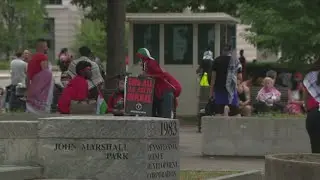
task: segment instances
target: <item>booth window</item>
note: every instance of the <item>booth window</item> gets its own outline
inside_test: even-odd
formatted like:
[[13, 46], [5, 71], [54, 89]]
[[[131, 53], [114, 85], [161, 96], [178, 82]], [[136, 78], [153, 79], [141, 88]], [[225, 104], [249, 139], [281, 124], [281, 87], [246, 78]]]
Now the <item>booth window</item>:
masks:
[[159, 24], [134, 24], [133, 27], [134, 55], [134, 64], [138, 64], [139, 60], [135, 55], [135, 54], [139, 48], [146, 48], [149, 50], [152, 57], [159, 62], [159, 36], [160, 28]]
[[215, 29], [214, 24], [199, 24], [198, 27], [198, 65], [200, 65], [201, 61], [202, 61], [204, 52], [207, 51], [207, 50], [209, 47], [213, 54], [213, 58], [215, 58], [214, 51], [215, 53], [215, 43], [214, 45], [215, 39]]
[[164, 26], [165, 30], [164, 43], [164, 48], [165, 54], [164, 58], [165, 64], [185, 65], [189, 65], [193, 64], [193, 25], [191, 24], [165, 24]]

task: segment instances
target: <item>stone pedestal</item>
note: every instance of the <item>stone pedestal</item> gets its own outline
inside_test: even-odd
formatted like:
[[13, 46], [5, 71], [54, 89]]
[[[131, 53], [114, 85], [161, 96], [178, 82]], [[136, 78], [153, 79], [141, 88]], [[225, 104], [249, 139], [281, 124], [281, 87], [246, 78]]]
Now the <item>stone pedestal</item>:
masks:
[[67, 116], [41, 119], [38, 128], [38, 147], [37, 151], [39, 159], [39, 163], [44, 167], [44, 177], [61, 179], [65, 178], [74, 179], [117, 180], [146, 180], [150, 179], [161, 180], [179, 180], [179, 124], [178, 120], [149, 117], [125, 117], [103, 116]]
[[277, 155], [270, 155], [266, 156], [265, 169], [265, 180], [320, 180], [320, 154], [279, 154]]

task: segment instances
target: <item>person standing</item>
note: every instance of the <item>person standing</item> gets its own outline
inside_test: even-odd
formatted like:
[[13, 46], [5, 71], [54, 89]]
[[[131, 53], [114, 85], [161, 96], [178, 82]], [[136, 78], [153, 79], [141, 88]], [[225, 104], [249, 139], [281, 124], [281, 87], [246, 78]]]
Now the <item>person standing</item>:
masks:
[[246, 59], [244, 55], [244, 51], [242, 48], [239, 52], [239, 56], [240, 54], [239, 59], [239, 60], [241, 64], [242, 68], [242, 77], [244, 81], [246, 78]]
[[19, 85], [19, 88], [25, 88], [26, 86], [26, 76], [27, 64], [23, 59], [22, 55], [23, 55], [22, 51], [17, 51], [16, 56], [16, 58], [12, 60], [10, 64], [11, 82], [10, 94], [9, 103], [9, 109], [10, 111], [21, 110], [25, 110], [25, 102], [20, 99], [21, 97], [17, 95], [17, 89]]
[[155, 79], [154, 91], [153, 108], [153, 116], [168, 118], [174, 118], [174, 112], [176, 108], [177, 104], [176, 98], [178, 98], [181, 92], [182, 88], [179, 82], [172, 76], [168, 72], [164, 72], [161, 68], [158, 63], [155, 59], [151, 57], [149, 50], [145, 48], [140, 48], [136, 54], [140, 59], [142, 66], [143, 71], [143, 75], [149, 76]]
[[47, 54], [48, 48], [47, 43], [45, 39], [38, 39], [36, 43], [36, 53], [32, 55], [32, 59], [28, 62], [27, 71], [27, 79], [28, 77], [27, 86], [27, 99], [26, 106], [27, 112], [38, 114], [49, 113], [51, 112], [51, 105], [53, 96], [54, 82], [50, 63], [49, 63]]
[[320, 136], [320, 110], [319, 106], [320, 98], [320, 72], [319, 74], [320, 68], [320, 60], [318, 60], [315, 64], [314, 66], [305, 77], [303, 81], [304, 89], [304, 99], [307, 111], [306, 125], [306, 129], [308, 133], [310, 141], [312, 154], [313, 153], [320, 153], [320, 140], [319, 142]]
[[231, 46], [226, 46], [223, 50], [223, 54], [215, 59], [213, 63], [212, 70], [212, 75], [210, 89], [210, 97], [214, 96], [216, 105], [215, 108], [215, 113], [218, 114], [227, 116], [228, 115], [232, 116], [240, 114], [239, 109], [239, 103], [237, 91], [237, 79], [242, 80], [242, 72], [241, 65], [239, 61], [236, 56], [231, 53]]

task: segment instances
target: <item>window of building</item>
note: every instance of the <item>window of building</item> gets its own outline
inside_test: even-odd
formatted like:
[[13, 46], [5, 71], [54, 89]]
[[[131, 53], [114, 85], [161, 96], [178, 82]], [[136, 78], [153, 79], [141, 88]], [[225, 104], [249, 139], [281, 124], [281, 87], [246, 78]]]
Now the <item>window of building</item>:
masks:
[[[134, 53], [136, 53], [139, 48], [147, 48], [149, 51], [151, 55], [155, 60], [159, 61], [159, 36], [160, 28], [159, 24], [134, 24], [133, 27], [133, 33], [134, 49]], [[134, 55], [134, 62], [135, 64], [139, 62], [139, 58]]]
[[193, 64], [193, 25], [191, 24], [168, 24], [164, 25], [165, 30], [164, 43], [165, 59], [165, 64], [173, 64], [177, 65], [182, 64]]
[[205, 51], [207, 51], [208, 47], [212, 52], [213, 54], [213, 58], [215, 58], [214, 51], [215, 53], [215, 43], [214, 45], [215, 39], [215, 28], [214, 24], [199, 24], [198, 27], [198, 64], [200, 65], [202, 58], [203, 60], [203, 55]]
[[62, 5], [62, 0], [43, 0], [43, 3], [49, 5]]

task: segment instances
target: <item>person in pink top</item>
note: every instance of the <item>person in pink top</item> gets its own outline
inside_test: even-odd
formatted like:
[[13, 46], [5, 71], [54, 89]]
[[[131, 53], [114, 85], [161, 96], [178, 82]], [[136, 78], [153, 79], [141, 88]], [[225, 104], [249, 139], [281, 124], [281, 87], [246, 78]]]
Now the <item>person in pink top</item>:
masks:
[[283, 109], [283, 108], [279, 103], [281, 97], [281, 93], [274, 87], [274, 81], [272, 78], [268, 77], [266, 77], [263, 81], [263, 86], [258, 93], [256, 98], [257, 102], [257, 103], [254, 104], [254, 108], [255, 108], [257, 112], [280, 111], [284, 110]]
[[308, 133], [310, 141], [312, 154], [313, 153], [320, 153], [320, 110], [319, 106], [320, 98], [320, 72], [319, 74], [320, 68], [320, 60], [318, 60], [310, 71], [305, 77], [303, 81], [304, 89], [304, 99], [306, 106], [307, 112], [306, 125], [306, 129]]

